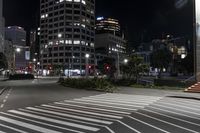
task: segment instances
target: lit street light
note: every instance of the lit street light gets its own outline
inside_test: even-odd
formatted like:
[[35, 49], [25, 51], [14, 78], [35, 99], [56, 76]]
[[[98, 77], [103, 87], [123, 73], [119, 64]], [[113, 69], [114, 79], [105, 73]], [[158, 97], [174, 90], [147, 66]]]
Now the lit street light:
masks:
[[21, 52], [21, 49], [20, 48], [16, 48], [16, 52], [19, 52], [17, 53]]
[[88, 54], [85, 55], [86, 61], [86, 78], [88, 78], [89, 70], [89, 59], [90, 55]]
[[124, 59], [124, 63], [127, 64], [128, 63], [128, 59]]

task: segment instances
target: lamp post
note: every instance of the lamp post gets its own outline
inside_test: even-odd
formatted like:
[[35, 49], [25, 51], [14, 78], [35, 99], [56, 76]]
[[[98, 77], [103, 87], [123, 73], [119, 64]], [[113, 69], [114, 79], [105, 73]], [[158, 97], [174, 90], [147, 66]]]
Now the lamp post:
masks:
[[85, 55], [86, 61], [86, 78], [88, 78], [89, 70], [89, 59], [90, 55], [88, 54]]
[[124, 59], [124, 64], [126, 65], [128, 63], [128, 59]]

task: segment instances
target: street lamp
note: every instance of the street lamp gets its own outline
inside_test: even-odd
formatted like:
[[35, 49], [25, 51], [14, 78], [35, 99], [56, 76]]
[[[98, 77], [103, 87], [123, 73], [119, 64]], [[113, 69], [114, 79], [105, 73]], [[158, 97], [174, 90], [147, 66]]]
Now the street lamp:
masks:
[[124, 59], [124, 64], [127, 64], [128, 63], [128, 59]]
[[89, 65], [89, 59], [90, 55], [88, 54], [85, 55], [86, 61], [86, 78], [88, 78], [89, 71], [89, 67], [88, 69]]
[[21, 49], [20, 48], [16, 48], [16, 52], [19, 52], [17, 53], [21, 52]]

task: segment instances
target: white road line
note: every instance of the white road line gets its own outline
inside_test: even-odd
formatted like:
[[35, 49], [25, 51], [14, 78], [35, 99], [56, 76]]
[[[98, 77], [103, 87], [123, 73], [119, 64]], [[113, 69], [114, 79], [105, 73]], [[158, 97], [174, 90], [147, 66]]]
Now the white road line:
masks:
[[118, 106], [132, 108], [142, 108], [145, 106], [139, 105], [132, 105], [126, 104], [112, 103], [100, 101], [89, 100], [79, 99], [73, 99], [76, 101], [88, 102], [92, 103], [103, 104], [110, 105], [115, 106], [113, 105]]
[[128, 125], [123, 122], [119, 120], [116, 121], [130, 129], [131, 130], [137, 133], [141, 133], [141, 132]]
[[120, 114], [126, 115], [130, 115], [132, 113], [119, 111], [104, 109], [98, 108], [85, 106], [70, 104], [58, 102], [55, 102], [54, 104], [66, 106], [78, 107], [79, 108], [90, 109], [95, 110], [108, 112]]
[[[192, 103], [193, 102], [188, 103], [184, 103], [184, 101], [176, 102], [178, 101], [172, 101], [172, 103], [173, 103], [184, 106], [188, 106], [189, 103], [190, 107], [191, 107], [195, 108], [200, 109], [200, 104], [198, 105], [193, 104], [197, 101], [195, 101]], [[170, 101], [169, 103], [171, 103]]]
[[0, 108], [3, 108], [4, 106], [4, 104], [1, 104]]
[[139, 101], [121, 101], [120, 99], [116, 99], [114, 100], [113, 98], [113, 100], [102, 98], [96, 99], [98, 98], [82, 98], [80, 99], [95, 101], [109, 102], [123, 104], [136, 105], [136, 106], [139, 105], [147, 106], [151, 103], [153, 102], [147, 102], [145, 103], [138, 100]]
[[57, 126], [50, 124], [45, 123], [33, 120], [18, 116], [6, 113], [0, 112], [0, 114], [1, 114], [13, 117], [28, 121], [33, 122], [35, 123], [44, 125], [56, 128], [61, 129], [72, 132], [79, 133], [85, 133], [80, 131], [69, 129], [70, 128], [65, 128]]
[[129, 118], [139, 122], [143, 124], [158, 130], [165, 133], [171, 133], [167, 131], [155, 126], [145, 122], [133, 117], [129, 116], [126, 116]]
[[4, 103], [8, 100], [4, 99], [3, 102]]
[[[119, 95], [111, 96], [102, 96], [96, 95], [98, 96], [90, 96], [89, 98], [103, 98], [101, 99], [105, 98], [109, 98], [114, 99], [118, 98], [126, 100], [131, 100], [129, 101], [134, 100], [135, 100], [148, 101], [146, 100], [151, 101], [156, 101], [162, 99], [160, 98], [155, 98], [141, 97], [135, 97], [133, 94], [131, 97], [125, 96], [117, 96]], [[82, 97], [84, 98], [88, 98], [89, 97]]]
[[171, 106], [180, 107], [186, 109], [193, 110], [194, 111], [198, 111], [199, 113], [200, 109], [192, 108], [187, 106], [183, 106], [178, 104], [166, 103], [157, 103], [159, 104], [163, 104], [167, 106]]
[[[162, 100], [161, 101], [165, 100], [163, 101], [168, 100], [171, 102], [175, 101], [181, 103], [190, 104], [198, 106], [200, 106], [200, 102], [196, 101], [198, 100], [193, 100], [187, 99], [187, 102], [185, 99], [181, 99], [181, 100], [173, 98], [174, 99], [169, 98], [171, 99], [166, 98]], [[198, 103], [197, 104], [197, 102], [198, 102]]]
[[0, 133], [5, 133], [7, 132], [0, 131]]
[[47, 107], [61, 110], [70, 111], [74, 112], [87, 114], [92, 115], [100, 116], [105, 117], [116, 119], [123, 119], [123, 117], [113, 115], [109, 115], [105, 114], [97, 113], [92, 112], [84, 111], [73, 109], [66, 108], [53, 106], [51, 105], [44, 105], [46, 104], [40, 106]]
[[182, 113], [178, 113], [173, 111], [166, 110], [159, 108], [150, 106], [147, 108], [150, 108], [162, 111], [163, 112], [167, 112], [172, 114], [176, 114], [177, 115], [182, 116], [193, 119], [198, 120], [200, 120], [200, 118], [196, 117], [191, 117], [193, 116], [186, 115]]
[[31, 107], [27, 107], [27, 109], [31, 110], [38, 111], [46, 113], [48, 113], [61, 116], [73, 118], [82, 120], [94, 122], [99, 123], [105, 124], [109, 125], [113, 123], [109, 121], [107, 121], [96, 119], [84, 117], [73, 115], [61, 113], [56, 112], [52, 111], [50, 111], [42, 109], [35, 108]]
[[77, 103], [75, 104], [79, 103], [78, 104], [88, 105], [92, 105], [102, 107], [106, 107], [110, 108], [124, 110], [135, 111], [138, 109], [128, 108], [116, 106], [106, 105], [92, 103], [86, 102], [77, 101], [65, 100], [65, 102], [70, 103]]
[[3, 121], [14, 124], [15, 125], [27, 128], [37, 131], [44, 133], [62, 133], [57, 131], [56, 131], [44, 128], [34, 125], [23, 122], [16, 120], [1, 116], [0, 115], [0, 120]]
[[95, 126], [106, 128], [109, 132], [114, 133], [114, 131], [113, 131], [108, 127], [106, 126], [93, 123], [82, 121], [77, 120], [73, 119], [65, 118], [57, 116], [54, 115], [54, 116], [46, 114], [47, 113], [41, 113], [34, 111], [32, 111], [24, 109], [18, 109], [21, 111], [27, 112], [35, 114], [44, 116], [49, 117], [51, 117], [52, 119], [52, 117], [56, 119], [60, 119], [66, 121], [67, 120], [79, 123], [86, 124], [90, 125]]
[[143, 116], [150, 118], [163, 123], [174, 126], [175, 127], [185, 130], [186, 130], [193, 133], [199, 133], [199, 132], [186, 128], [172, 123], [159, 119], [145, 114], [138, 112], [134, 112], [136, 113]]
[[168, 118], [169, 118], [180, 121], [193, 125], [198, 126], [200, 127], [200, 124], [195, 123], [185, 120], [171, 116], [160, 113], [158, 113], [158, 112], [147, 109], [141, 109], [146, 111], [149, 112], [163, 116], [167, 117]]
[[[98, 128], [87, 126], [82, 125], [69, 122], [61, 121], [62, 120], [57, 120], [45, 117], [34, 115], [29, 113], [25, 113], [20, 111], [12, 110], [11, 110], [9, 111], [8, 112], [16, 114], [23, 115], [25, 116], [34, 118], [47, 121], [55, 123], [64, 125], [72, 127], [76, 127], [77, 128], [86, 130], [91, 131], [97, 131], [100, 129]], [[50, 133], [52, 133], [51, 131]]]
[[133, 104], [135, 102], [143, 104], [148, 104], [156, 101], [158, 100], [149, 101], [148, 99], [144, 100], [136, 99], [129, 100], [131, 99], [123, 98], [123, 99], [119, 97], [118, 98], [114, 97], [116, 98], [104, 97], [88, 97], [86, 98], [82, 98], [85, 99], [92, 99], [103, 100], [107, 100], [116, 101], [116, 100], [121, 102], [132, 103]]
[[[5, 128], [10, 129], [17, 132], [24, 133], [29, 133], [15, 128], [13, 127], [8, 126], [0, 123], [0, 126]], [[0, 130], [0, 133], [4, 133], [5, 132], [1, 132]]]
[[103, 97], [117, 98], [115, 97], [125, 98], [128, 99], [126, 98], [131, 99], [143, 99], [156, 100], [162, 98], [160, 97], [149, 97], [145, 96], [131, 95], [122, 95], [114, 94], [112, 95], [103, 95], [89, 96], [90, 97], [100, 97], [105, 98]]
[[200, 116], [200, 114], [198, 113], [193, 112], [184, 110], [183, 109], [173, 108], [175, 107], [164, 106], [159, 104], [155, 104], [152, 106], [163, 107], [161, 108], [166, 108], [178, 111], [183, 112], [189, 114], [197, 115]]

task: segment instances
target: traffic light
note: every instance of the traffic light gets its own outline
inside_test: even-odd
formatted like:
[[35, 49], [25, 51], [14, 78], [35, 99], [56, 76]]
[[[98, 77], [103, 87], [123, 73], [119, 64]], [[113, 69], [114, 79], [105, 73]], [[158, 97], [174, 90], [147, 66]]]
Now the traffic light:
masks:
[[110, 71], [111, 67], [109, 64], [105, 64], [104, 67], [104, 68], [106, 72]]

